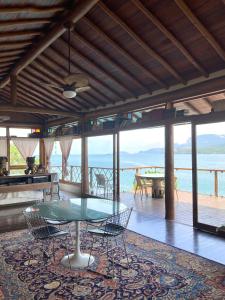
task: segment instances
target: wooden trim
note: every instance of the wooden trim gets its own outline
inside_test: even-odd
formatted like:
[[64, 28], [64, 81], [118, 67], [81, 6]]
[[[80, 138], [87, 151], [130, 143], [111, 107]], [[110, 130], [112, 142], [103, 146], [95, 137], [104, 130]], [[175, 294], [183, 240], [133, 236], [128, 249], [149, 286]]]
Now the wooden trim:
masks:
[[67, 117], [77, 117], [78, 114], [75, 112], [57, 111], [59, 110], [44, 109], [32, 107], [30, 107], [16, 106], [16, 109], [15, 106], [3, 105], [0, 105], [0, 107], [1, 111], [8, 112], [14, 112], [16, 111], [18, 113], [36, 113], [46, 115], [59, 115]]
[[148, 9], [138, 0], [131, 0], [134, 5], [156, 26], [172, 43], [185, 57], [203, 76], [208, 77], [209, 74], [206, 71], [197, 61], [183, 45], [173, 34], [169, 31], [157, 17]]
[[82, 17], [82, 22], [84, 21], [91, 29], [95, 30], [102, 39], [106, 41], [121, 54], [122, 54], [125, 59], [129, 60], [131, 64], [135, 65], [142, 73], [144, 73], [146, 77], [158, 83], [161, 87], [166, 88], [167, 88], [167, 85], [150, 71], [147, 69], [140, 63], [134, 58], [125, 50], [115, 42], [107, 35], [95, 24], [91, 21], [85, 17], [83, 19]]
[[34, 183], [28, 184], [16, 185], [4, 186], [0, 186], [0, 193], [6, 193], [10, 191], [11, 192], [27, 191], [43, 189], [47, 189], [51, 188], [51, 182], [46, 182], [44, 183]]
[[117, 139], [116, 134], [113, 134], [113, 201], [114, 201], [118, 200], [116, 198], [116, 157], [117, 159], [116, 154]]
[[206, 28], [191, 10], [186, 3], [182, 0], [175, 0], [175, 2], [189, 20], [203, 36], [213, 48], [221, 58], [221, 59], [225, 61], [225, 52], [224, 50], [214, 37]]
[[108, 16], [112, 18], [112, 20], [121, 26], [134, 40], [138, 43], [141, 48], [145, 50], [145, 52], [156, 60], [170, 73], [179, 81], [177, 82], [182, 82], [184, 85], [186, 82], [170, 64], [154, 50], [143, 40], [123, 21], [104, 4], [101, 2], [99, 2], [98, 5]]
[[7, 151], [8, 165], [8, 171], [10, 174], [10, 167], [11, 169], [10, 162], [10, 136], [9, 127], [6, 127], [6, 131], [7, 145]]
[[24, 30], [22, 31], [15, 31], [1, 32], [0, 35], [0, 39], [3, 38], [15, 37], [26, 36], [26, 37], [40, 35], [41, 33], [40, 31], [34, 30]]
[[21, 47], [23, 51], [25, 49], [23, 48], [32, 44], [32, 40], [27, 40], [25, 41], [9, 41], [1, 42], [1, 49], [4, 50], [2, 49], [6, 50], [7, 48], [7, 51], [11, 49], [20, 49], [21, 51]]
[[[74, 24], [80, 20], [98, 1], [99, 0], [81, 0], [83, 1], [79, 1], [79, 3], [75, 3], [75, 5], [64, 18], [59, 21], [53, 28], [51, 28], [45, 36], [38, 41], [40, 42], [36, 45], [29, 51], [23, 57], [15, 66], [11, 72], [12, 73], [16, 75], [17, 75], [38, 56], [50, 45], [66, 31], [65, 22], [70, 23], [74, 23]], [[6, 80], [1, 82], [0, 87], [1, 88], [3, 88], [9, 81], [9, 76], [4, 79]]]
[[12, 62], [10, 61], [15, 60], [19, 58], [19, 56], [7, 56], [5, 57], [0, 57], [0, 63], [5, 62]]

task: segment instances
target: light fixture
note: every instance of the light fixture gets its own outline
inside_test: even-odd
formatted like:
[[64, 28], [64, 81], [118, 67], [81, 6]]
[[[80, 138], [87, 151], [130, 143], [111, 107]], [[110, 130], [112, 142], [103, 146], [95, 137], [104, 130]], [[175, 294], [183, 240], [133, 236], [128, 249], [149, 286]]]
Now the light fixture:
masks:
[[65, 87], [63, 91], [63, 96], [66, 98], [74, 98], [75, 97], [77, 93], [76, 92], [73, 88], [69, 87]]

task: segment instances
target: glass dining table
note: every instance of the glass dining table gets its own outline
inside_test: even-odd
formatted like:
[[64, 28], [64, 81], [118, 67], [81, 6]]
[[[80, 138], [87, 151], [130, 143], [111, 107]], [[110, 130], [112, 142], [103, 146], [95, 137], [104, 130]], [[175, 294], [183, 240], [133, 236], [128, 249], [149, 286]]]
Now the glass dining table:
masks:
[[[98, 198], [73, 198], [68, 200], [63, 200], [44, 202], [38, 203], [34, 205], [27, 208], [26, 209], [27, 212], [38, 211], [41, 217], [48, 219], [60, 221], [74, 221], [76, 230], [75, 240], [74, 247], [75, 245], [74, 253], [67, 255], [62, 258], [61, 263], [66, 267], [70, 266], [74, 269], [79, 268], [84, 268], [88, 266], [89, 254], [81, 252], [80, 245], [80, 221], [94, 221], [106, 218], [119, 213], [127, 208], [125, 205], [119, 202], [106, 199]], [[91, 256], [89, 264], [92, 264], [94, 261], [94, 256]]]

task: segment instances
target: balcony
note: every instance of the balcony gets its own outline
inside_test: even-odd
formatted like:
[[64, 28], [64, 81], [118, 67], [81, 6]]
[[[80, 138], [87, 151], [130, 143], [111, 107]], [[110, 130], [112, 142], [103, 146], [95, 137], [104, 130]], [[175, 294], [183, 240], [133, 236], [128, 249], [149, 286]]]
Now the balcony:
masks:
[[[225, 183], [225, 170], [213, 169], [198, 169], [198, 180], [199, 184], [198, 195], [198, 207], [199, 221], [203, 220], [209, 224], [216, 226], [220, 226], [224, 222], [225, 204]], [[134, 198], [135, 180], [135, 173], [156, 172], [163, 172], [165, 168], [158, 166], [139, 166], [135, 167], [120, 168], [120, 200], [129, 206], [133, 206], [135, 210], [139, 211], [148, 216], [156, 216], [164, 218], [165, 216], [165, 203], [164, 198], [158, 199], [151, 197], [151, 191], [148, 191], [148, 197], [143, 196], [143, 200], [138, 193]], [[177, 178], [177, 193], [175, 193], [175, 199], [176, 221], [184, 224], [193, 225], [192, 217], [192, 188], [191, 184], [192, 180], [192, 168], [175, 168], [174, 171]], [[104, 197], [112, 199], [113, 195], [113, 169], [104, 167], [89, 167], [89, 193], [94, 196]], [[74, 183], [81, 183], [81, 166], [68, 166], [68, 175], [64, 180]], [[98, 185], [96, 174], [102, 174], [106, 181], [105, 189]], [[59, 173], [59, 178], [62, 178], [62, 170], [61, 166], [52, 166], [50, 171]]]

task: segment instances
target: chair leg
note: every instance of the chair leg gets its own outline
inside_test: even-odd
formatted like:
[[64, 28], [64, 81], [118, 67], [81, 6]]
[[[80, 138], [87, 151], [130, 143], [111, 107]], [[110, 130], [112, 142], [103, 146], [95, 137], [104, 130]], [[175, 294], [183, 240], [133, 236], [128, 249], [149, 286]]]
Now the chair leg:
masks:
[[122, 240], [125, 254], [127, 261], [128, 268], [130, 268], [130, 266], [127, 252], [125, 238], [123, 233], [122, 235]]
[[88, 269], [90, 265], [90, 260], [92, 253], [94, 245], [94, 237], [92, 237], [92, 242], [91, 246], [90, 251], [88, 262], [88, 267], [87, 265]]
[[178, 192], [177, 188], [175, 191], [176, 191], [177, 201], [179, 201]]

